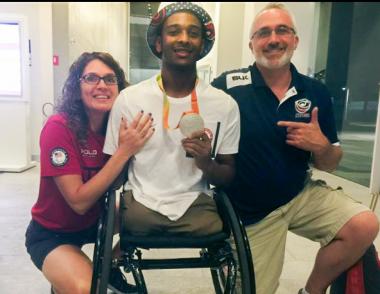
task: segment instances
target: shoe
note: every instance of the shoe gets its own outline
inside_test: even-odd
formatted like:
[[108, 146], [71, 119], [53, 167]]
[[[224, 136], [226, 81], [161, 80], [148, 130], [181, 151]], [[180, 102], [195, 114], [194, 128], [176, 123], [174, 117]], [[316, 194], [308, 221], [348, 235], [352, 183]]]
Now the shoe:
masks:
[[108, 289], [109, 289], [114, 292], [112, 293], [120, 294], [124, 294], [126, 293], [131, 294], [135, 293], [136, 294], [138, 293], [137, 288], [135, 285], [128, 284], [126, 278], [120, 270], [119, 268], [112, 268], [111, 270], [109, 279], [108, 284]]

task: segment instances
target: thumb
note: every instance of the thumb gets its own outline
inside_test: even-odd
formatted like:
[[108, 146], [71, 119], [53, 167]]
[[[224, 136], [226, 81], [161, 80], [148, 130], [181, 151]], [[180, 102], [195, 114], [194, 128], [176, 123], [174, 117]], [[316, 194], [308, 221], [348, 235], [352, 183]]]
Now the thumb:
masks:
[[311, 121], [309, 121], [313, 124], [319, 125], [318, 118], [318, 107], [314, 107], [311, 114]]

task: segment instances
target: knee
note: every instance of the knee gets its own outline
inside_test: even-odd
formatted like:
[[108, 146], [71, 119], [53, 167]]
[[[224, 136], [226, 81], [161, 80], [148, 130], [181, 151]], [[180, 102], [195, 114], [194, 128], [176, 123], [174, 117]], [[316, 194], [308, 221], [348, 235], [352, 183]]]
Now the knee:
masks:
[[379, 230], [379, 221], [377, 217], [373, 212], [369, 212], [367, 217], [366, 224], [367, 230], [369, 235], [371, 239], [371, 244], [378, 234]]
[[[63, 293], [67, 293], [80, 294], [86, 294], [90, 293], [91, 289], [91, 288], [90, 284], [86, 281], [79, 280], [75, 282], [76, 283], [69, 286], [70, 285], [66, 285], [71, 289], [64, 289], [66, 290], [61, 292]], [[58, 293], [62, 293], [60, 292], [58, 291]]]
[[87, 280], [82, 282], [78, 282], [75, 288], [75, 291], [70, 293], [82, 294], [86, 294], [90, 293], [91, 289], [90, 285]]
[[377, 217], [372, 211], [366, 211], [368, 212], [363, 212], [351, 218], [348, 223], [344, 227], [345, 230], [344, 234], [347, 238], [351, 239], [355, 242], [362, 242], [369, 246], [377, 236], [379, 229], [379, 222]]
[[91, 285], [86, 281], [77, 281], [74, 283], [69, 283], [64, 286], [65, 287], [53, 286], [54, 292], [56, 294], [64, 293], [81, 294], [86, 294], [90, 293], [91, 289]]

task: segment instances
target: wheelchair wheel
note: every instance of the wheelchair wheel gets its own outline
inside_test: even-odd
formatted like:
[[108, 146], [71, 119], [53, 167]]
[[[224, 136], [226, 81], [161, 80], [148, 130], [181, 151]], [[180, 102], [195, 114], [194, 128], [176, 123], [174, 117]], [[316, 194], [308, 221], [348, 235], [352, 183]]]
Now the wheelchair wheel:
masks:
[[235, 263], [233, 258], [231, 258], [229, 262], [222, 263], [221, 267], [215, 268], [211, 268], [212, 282], [213, 280], [214, 287], [216, 294], [220, 294], [233, 293], [236, 286], [236, 263]]
[[254, 269], [248, 239], [243, 225], [227, 196], [224, 192], [218, 191], [215, 198], [217, 204], [225, 225], [228, 225], [231, 232], [230, 239], [232, 245], [235, 249], [235, 258], [232, 258], [232, 261], [227, 259], [223, 262], [219, 268], [212, 268], [211, 272], [216, 294], [229, 293], [235, 293], [235, 290], [241, 289], [241, 293], [246, 294], [253, 294], [256, 292], [255, 288]]
[[112, 249], [113, 233], [114, 229], [115, 209], [116, 193], [113, 189], [111, 192], [107, 193], [105, 197], [105, 208], [104, 212], [102, 216], [99, 220], [98, 226], [97, 239], [95, 243], [95, 247], [93, 257], [93, 272], [91, 286], [91, 294], [106, 294], [110, 270], [111, 269]]

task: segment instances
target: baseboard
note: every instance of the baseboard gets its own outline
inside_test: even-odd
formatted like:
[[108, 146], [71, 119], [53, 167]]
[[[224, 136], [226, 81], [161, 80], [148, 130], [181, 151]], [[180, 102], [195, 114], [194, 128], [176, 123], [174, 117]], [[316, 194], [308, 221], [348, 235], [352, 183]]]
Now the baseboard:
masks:
[[25, 165], [19, 166], [0, 166], [0, 171], [3, 172], [13, 172], [17, 173], [22, 172], [31, 168], [35, 167], [37, 164], [37, 162], [35, 161], [31, 161], [30, 163]]

